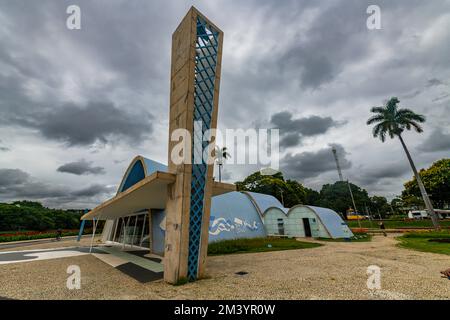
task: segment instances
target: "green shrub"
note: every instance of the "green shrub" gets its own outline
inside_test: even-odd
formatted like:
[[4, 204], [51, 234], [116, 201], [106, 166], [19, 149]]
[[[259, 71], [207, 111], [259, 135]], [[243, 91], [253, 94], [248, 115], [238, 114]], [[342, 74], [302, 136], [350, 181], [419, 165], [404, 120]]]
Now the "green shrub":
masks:
[[212, 243], [208, 245], [208, 255], [215, 255], [239, 253], [274, 251], [310, 248], [321, 246], [317, 243], [305, 242], [298, 241], [293, 238], [274, 238], [263, 238], [241, 239], [225, 240]]
[[[17, 235], [5, 235], [5, 233], [3, 233], [4, 235], [0, 234], [0, 242], [11, 242], [16, 241], [33, 240], [51, 238], [56, 238], [56, 232], [42, 232], [44, 233], [27, 234], [23, 234], [17, 233]], [[67, 231], [62, 233], [62, 237], [69, 236], [73, 236], [78, 235], [78, 231], [72, 230], [74, 231]], [[89, 234], [88, 230], [85, 230], [84, 234]]]

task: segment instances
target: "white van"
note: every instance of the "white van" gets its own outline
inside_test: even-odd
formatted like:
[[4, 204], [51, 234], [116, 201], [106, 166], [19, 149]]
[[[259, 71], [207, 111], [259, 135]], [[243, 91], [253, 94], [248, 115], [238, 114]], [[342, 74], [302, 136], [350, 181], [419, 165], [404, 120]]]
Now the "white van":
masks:
[[408, 218], [413, 219], [423, 219], [428, 218], [428, 214], [426, 210], [413, 210], [408, 212]]
[[[425, 210], [413, 210], [408, 212], [408, 218], [413, 219], [421, 219], [430, 218], [430, 217], [427, 211]], [[434, 209], [435, 213], [437, 214], [439, 219], [448, 219], [450, 216], [450, 210]]]

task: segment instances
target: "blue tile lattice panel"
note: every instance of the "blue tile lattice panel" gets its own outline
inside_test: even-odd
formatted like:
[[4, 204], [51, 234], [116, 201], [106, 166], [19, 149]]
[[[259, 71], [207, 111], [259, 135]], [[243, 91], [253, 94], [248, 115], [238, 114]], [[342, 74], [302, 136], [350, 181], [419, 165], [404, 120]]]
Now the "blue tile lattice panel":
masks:
[[[204, 208], [204, 199], [206, 179], [208, 166], [202, 156], [204, 151], [208, 145], [207, 141], [203, 142], [202, 136], [206, 131], [210, 129], [213, 110], [215, 76], [216, 72], [219, 33], [203, 19], [198, 16], [197, 23], [195, 69], [194, 114], [193, 118], [194, 124], [199, 121], [202, 123], [201, 130], [194, 130], [193, 148], [192, 157], [192, 166], [190, 208], [189, 236], [188, 273], [188, 280], [195, 280], [197, 277], [202, 225], [202, 220]], [[193, 159], [201, 159], [201, 163], [197, 161]], [[200, 144], [194, 142], [195, 141], [201, 141]]]

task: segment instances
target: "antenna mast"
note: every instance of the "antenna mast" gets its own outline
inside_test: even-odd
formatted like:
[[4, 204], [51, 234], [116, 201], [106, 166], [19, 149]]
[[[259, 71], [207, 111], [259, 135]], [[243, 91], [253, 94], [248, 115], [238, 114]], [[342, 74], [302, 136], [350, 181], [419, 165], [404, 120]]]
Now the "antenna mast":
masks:
[[335, 147], [333, 147], [332, 150], [335, 160], [339, 176], [340, 180], [341, 181], [343, 182], [344, 181], [340, 166], [339, 161]]
[[[341, 170], [338, 157], [336, 148], [333, 145], [332, 150], [335, 160], [339, 176], [341, 182], [344, 182], [343, 176]], [[355, 202], [349, 181], [347, 179], [347, 184], [351, 198], [353, 206], [354, 212], [354, 214], [358, 215]], [[359, 217], [358, 218], [358, 222], [360, 229], [361, 227], [361, 225]]]

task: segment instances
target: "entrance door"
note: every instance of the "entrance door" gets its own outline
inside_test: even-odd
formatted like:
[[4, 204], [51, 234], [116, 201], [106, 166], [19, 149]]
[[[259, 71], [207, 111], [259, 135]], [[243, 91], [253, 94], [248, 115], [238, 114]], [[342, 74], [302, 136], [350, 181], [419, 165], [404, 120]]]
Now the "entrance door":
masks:
[[143, 246], [149, 248], [148, 238], [149, 234], [148, 219], [148, 214], [138, 214], [136, 215], [122, 217], [117, 219], [114, 233], [112, 237], [113, 241], [124, 245], [139, 246]]
[[284, 223], [283, 219], [279, 218], [281, 219], [277, 219], [278, 233], [280, 235], [284, 235], [285, 233], [284, 227]]
[[310, 221], [309, 223], [309, 218], [302, 218], [304, 227], [305, 237], [310, 237], [312, 236], [311, 232]]

